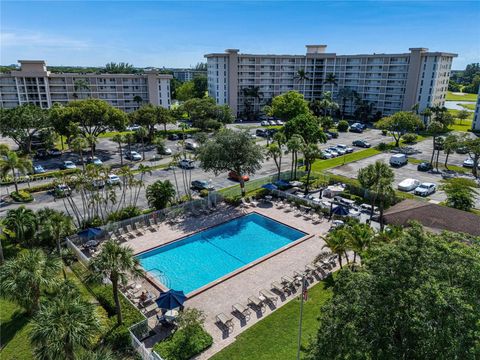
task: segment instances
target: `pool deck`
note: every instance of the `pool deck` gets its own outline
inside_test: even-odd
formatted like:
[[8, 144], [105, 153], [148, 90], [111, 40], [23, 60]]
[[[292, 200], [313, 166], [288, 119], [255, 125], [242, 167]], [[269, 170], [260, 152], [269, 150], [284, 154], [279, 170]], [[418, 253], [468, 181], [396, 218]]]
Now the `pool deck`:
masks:
[[[234, 341], [236, 336], [275, 310], [299, 295], [299, 290], [286, 296], [279, 297], [276, 306], [267, 306], [264, 313], [252, 311], [249, 321], [242, 320], [231, 313], [233, 304], [239, 303], [247, 307], [247, 298], [253, 295], [258, 296], [260, 290], [266, 289], [270, 290], [272, 281], [280, 281], [281, 277], [285, 275], [293, 276], [294, 270], [304, 270], [306, 264], [310, 263], [321, 251], [325, 243], [319, 236], [326, 234], [331, 225], [325, 218], [320, 224], [315, 224], [300, 217], [295, 216], [293, 212], [286, 212], [267, 202], [252, 208], [236, 208], [225, 206], [212, 214], [195, 218], [187, 218], [176, 225], [160, 224], [156, 232], [147, 231], [143, 236], [127, 241], [124, 245], [132, 247], [136, 254], [148, 250], [190, 234], [252, 212], [256, 212], [298, 229], [312, 236], [305, 240], [263, 261], [188, 299], [184, 305], [202, 310], [206, 316], [204, 327], [212, 335], [214, 342], [211, 347], [195, 359], [207, 359]], [[216, 324], [215, 316], [220, 313], [233, 317], [234, 327], [233, 332], [227, 333]], [[155, 325], [155, 315], [148, 319], [151, 326]], [[153, 346], [154, 339], [150, 339], [146, 346]], [[310, 284], [318, 282], [319, 277]], [[154, 288], [153, 292], [158, 293]]]

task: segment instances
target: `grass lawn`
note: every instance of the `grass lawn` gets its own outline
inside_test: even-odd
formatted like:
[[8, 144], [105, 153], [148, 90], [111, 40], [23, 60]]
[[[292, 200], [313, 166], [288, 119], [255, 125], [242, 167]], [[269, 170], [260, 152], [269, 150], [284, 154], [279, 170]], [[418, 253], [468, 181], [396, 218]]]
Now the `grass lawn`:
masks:
[[476, 104], [470, 104], [461, 103], [457, 104], [457, 105], [465, 108], [471, 110], [475, 110]]
[[[461, 122], [457, 119], [454, 124], [450, 126], [450, 129], [456, 131], [467, 131], [471, 129], [473, 119], [473, 115], [474, 113], [473, 112], [469, 114], [469, 117]], [[455, 118], [459, 111], [460, 110], [449, 109], [448, 112], [454, 116]]]
[[0, 353], [0, 359], [19, 360], [26, 360], [33, 359], [32, 349], [30, 345], [29, 334], [29, 320], [22, 309], [12, 302], [2, 299], [0, 299], [1, 348]]
[[324, 170], [343, 165], [344, 164], [356, 161], [376, 155], [382, 152], [372, 148], [367, 149], [358, 151], [354, 151], [353, 153], [345, 155], [330, 159], [322, 160], [318, 160], [313, 164], [312, 169], [315, 172]]
[[[469, 173], [470, 171], [468, 169], [454, 165], [447, 164], [448, 166], [448, 170], [457, 171], [455, 172], [464, 173]], [[409, 157], [408, 162], [414, 164], [418, 164], [427, 161]], [[442, 162], [439, 162], [438, 167], [440, 169], [446, 169], [444, 165], [444, 164], [443, 160]]]
[[99, 135], [98, 138], [111, 138], [116, 135], [121, 135], [131, 134], [135, 133], [132, 131], [125, 131], [121, 132], [117, 131], [112, 131], [110, 132], [105, 132]]
[[449, 101], [469, 101], [476, 102], [477, 100], [477, 95], [475, 94], [468, 94], [466, 93], [462, 95], [453, 94], [452, 92], [448, 91], [447, 93], [446, 100]]
[[[213, 360], [262, 360], [295, 359], [297, 350], [298, 328], [299, 313], [300, 309], [299, 300], [295, 299], [282, 307], [238, 336], [235, 342], [211, 358]], [[303, 315], [302, 340], [302, 346], [305, 347], [308, 343], [310, 338], [316, 335], [318, 328], [318, 318], [321, 306], [331, 297], [332, 293], [331, 287], [332, 282], [330, 277], [311, 288], [308, 293], [308, 301], [304, 304]]]

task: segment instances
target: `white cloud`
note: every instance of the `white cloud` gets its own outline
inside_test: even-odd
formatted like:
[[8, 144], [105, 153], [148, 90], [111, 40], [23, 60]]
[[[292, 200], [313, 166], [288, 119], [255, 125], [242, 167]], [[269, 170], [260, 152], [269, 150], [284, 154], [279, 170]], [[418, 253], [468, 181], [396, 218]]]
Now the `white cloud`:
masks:
[[89, 43], [83, 40], [79, 40], [61, 36], [44, 34], [39, 32], [33, 33], [28, 33], [6, 32], [2, 31], [0, 34], [0, 41], [1, 47], [31, 47], [54, 48], [60, 48], [74, 50], [81, 50], [89, 48]]

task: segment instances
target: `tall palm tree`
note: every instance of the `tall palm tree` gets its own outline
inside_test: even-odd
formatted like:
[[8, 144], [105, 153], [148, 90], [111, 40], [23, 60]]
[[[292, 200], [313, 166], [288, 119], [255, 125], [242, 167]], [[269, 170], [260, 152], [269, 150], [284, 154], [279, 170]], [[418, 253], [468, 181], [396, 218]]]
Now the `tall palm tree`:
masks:
[[342, 105], [341, 116], [342, 120], [344, 119], [345, 113], [346, 104], [349, 99], [353, 96], [352, 90], [348, 88], [340, 88], [337, 94], [338, 99], [340, 100]]
[[332, 93], [335, 85], [336, 87], [338, 84], [336, 76], [334, 73], [328, 73], [324, 81], [325, 84], [330, 84], [332, 85], [331, 90]]
[[18, 304], [26, 310], [30, 316], [38, 309], [41, 294], [43, 290], [51, 290], [59, 283], [59, 273], [62, 267], [62, 263], [58, 257], [48, 256], [40, 249], [23, 250], [16, 258], [5, 262], [0, 273], [0, 296], [8, 299]]
[[58, 359], [74, 360], [79, 349], [91, 346], [94, 338], [94, 334], [98, 332], [100, 328], [100, 323], [96, 313], [95, 305], [88, 301], [82, 299], [76, 288], [72, 284], [66, 283], [58, 290], [58, 295], [43, 303], [31, 323], [30, 337], [33, 345], [36, 357], [43, 360]]
[[141, 96], [137, 95], [133, 97], [133, 100], [136, 104], [137, 102], [137, 108], [143, 101], [143, 100]]
[[430, 120], [429, 126], [428, 124], [427, 130], [430, 134], [432, 136], [433, 146], [432, 154], [430, 163], [433, 165], [434, 158], [436, 151], [440, 151], [441, 150], [437, 150], [437, 146], [436, 145], [438, 136], [444, 131], [444, 127], [443, 124], [435, 120], [431, 121]]
[[0, 267], [5, 261], [3, 250], [3, 246], [2, 242], [6, 240], [9, 236], [11, 238], [15, 236], [14, 232], [8, 229], [4, 223], [4, 218], [0, 220]]
[[13, 179], [15, 187], [15, 191], [18, 192], [18, 182], [17, 174], [18, 172], [23, 174], [27, 173], [32, 170], [32, 164], [31, 160], [26, 157], [20, 156], [14, 151], [6, 151], [4, 155], [0, 156], [0, 172], [2, 176], [6, 176], [7, 174], [11, 172]]
[[123, 320], [120, 300], [119, 297], [119, 285], [126, 283], [129, 276], [137, 277], [141, 276], [142, 272], [139, 266], [139, 260], [135, 257], [131, 248], [122, 246], [114, 240], [110, 239], [105, 242], [99, 254], [94, 257], [90, 262], [89, 266], [93, 278], [100, 279], [107, 278], [111, 281], [117, 316], [117, 324], [122, 326]]
[[76, 152], [78, 153], [81, 161], [83, 170], [85, 171], [85, 162], [83, 156], [83, 152], [84, 148], [88, 147], [88, 143], [87, 139], [83, 136], [81, 135], [77, 135], [76, 137], [72, 139], [70, 143], [70, 147]]
[[295, 76], [295, 80], [299, 82], [303, 82], [303, 92], [302, 92], [305, 96], [305, 91], [306, 81], [310, 80], [308, 73], [304, 70], [306, 69], [299, 69], [296, 74]]
[[147, 187], [146, 192], [146, 197], [148, 201], [149, 206], [157, 210], [163, 209], [175, 198], [176, 192], [173, 184], [168, 180], [163, 181], [158, 180]]
[[266, 156], [268, 161], [271, 157], [273, 159], [277, 168], [277, 178], [279, 181], [280, 177], [281, 167], [281, 163], [278, 162], [281, 157], [282, 150], [281, 149], [278, 145], [277, 143], [271, 143], [271, 144], [267, 146]]
[[90, 83], [85, 79], [77, 79], [76, 81], [75, 79], [74, 85], [75, 93], [73, 94], [74, 98], [78, 99], [78, 94], [75, 92], [81, 92], [84, 90], [88, 91], [90, 88]]
[[117, 143], [119, 148], [120, 160], [121, 166], [123, 166], [123, 157], [122, 144], [125, 143], [125, 138], [124, 136], [120, 134], [117, 134], [113, 136], [111, 140], [116, 143]]
[[429, 121], [431, 117], [433, 114], [432, 110], [428, 107], [426, 108], [419, 114], [423, 116], [424, 124], [426, 127], [429, 123]]
[[[253, 86], [249, 87], [242, 88], [242, 92], [244, 97], [244, 103], [246, 110], [248, 119], [249, 118], [250, 119], [254, 109], [256, 101], [261, 99], [263, 95], [261, 91], [259, 86]], [[251, 103], [251, 99], [253, 99], [253, 109]]]
[[21, 206], [16, 209], [12, 209], [8, 211], [6, 216], [3, 222], [6, 228], [14, 233], [16, 241], [20, 243], [26, 243], [30, 245], [35, 233], [38, 223], [37, 218], [33, 210], [25, 207], [26, 206]]
[[309, 184], [312, 168], [312, 166], [315, 160], [319, 159], [321, 155], [321, 151], [316, 144], [310, 143], [312, 144], [307, 144], [303, 147], [302, 152], [304, 156], [307, 173], [307, 177], [305, 187], [305, 195], [307, 195], [309, 190]]
[[148, 135], [148, 132], [146, 128], [142, 127], [140, 127], [137, 131], [136, 129], [136, 134], [139, 138], [140, 137], [142, 145], [142, 160], [145, 160], [145, 139]]
[[291, 179], [296, 179], [298, 159], [298, 152], [302, 150], [303, 147], [304, 149], [305, 144], [304, 139], [299, 135], [295, 134], [286, 142], [287, 150], [292, 156], [291, 175]]
[[356, 260], [357, 254], [360, 254], [367, 249], [370, 245], [372, 241], [374, 233], [373, 229], [367, 224], [356, 224], [349, 227], [347, 232], [348, 236], [348, 242], [350, 246], [354, 252], [354, 256], [353, 261], [355, 264]]
[[445, 140], [443, 144], [443, 151], [445, 152], [446, 156], [444, 165], [448, 170], [448, 160], [450, 153], [454, 152], [455, 150], [459, 148], [459, 139], [457, 135], [453, 134], [449, 134], [445, 139]]
[[[338, 228], [331, 232], [326, 236], [321, 238], [327, 243], [321, 249], [328, 247], [331, 251], [333, 253], [337, 255], [340, 268], [344, 267], [343, 266], [342, 261], [342, 257], [347, 255], [349, 234], [346, 230], [342, 228]], [[348, 262], [348, 256], [347, 259]]]

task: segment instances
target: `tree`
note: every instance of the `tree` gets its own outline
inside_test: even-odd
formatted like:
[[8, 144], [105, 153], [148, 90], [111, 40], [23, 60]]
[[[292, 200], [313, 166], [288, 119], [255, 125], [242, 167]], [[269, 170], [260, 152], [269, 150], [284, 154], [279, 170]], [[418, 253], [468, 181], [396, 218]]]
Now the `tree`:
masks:
[[31, 144], [33, 139], [40, 130], [47, 129], [50, 125], [50, 119], [47, 110], [42, 109], [32, 104], [24, 104], [11, 109], [0, 108], [0, 134], [5, 137], [11, 138], [24, 153], [31, 153]]
[[58, 257], [48, 256], [40, 249], [32, 249], [20, 252], [16, 258], [6, 261], [2, 267], [0, 273], [0, 296], [10, 300], [18, 304], [22, 307], [31, 315], [37, 311], [42, 291], [53, 289], [58, 283], [59, 279], [58, 275], [62, 267], [62, 264]]
[[177, 87], [175, 94], [177, 100], [182, 101], [186, 101], [195, 97], [194, 94], [194, 85], [193, 81], [187, 81]]
[[138, 95], [136, 95], [133, 98], [133, 100], [137, 105], [138, 108], [143, 101], [142, 97]]
[[475, 203], [475, 195], [478, 195], [477, 184], [473, 180], [465, 178], [454, 178], [448, 180], [441, 188], [447, 196], [446, 202], [447, 206], [457, 209], [466, 211], [470, 211], [474, 207]]
[[334, 73], [328, 73], [324, 81], [325, 84], [329, 84], [333, 87], [331, 87], [331, 91], [333, 92], [333, 88], [338, 85], [337, 79]]
[[434, 155], [435, 157], [435, 152], [437, 151], [437, 147], [436, 145], [438, 136], [444, 131], [444, 126], [440, 123], [435, 120], [430, 122], [427, 129], [427, 130], [432, 136], [433, 145], [433, 149], [430, 163], [433, 165]]
[[409, 132], [413, 132], [423, 125], [421, 121], [417, 115], [409, 111], [401, 111], [396, 113], [391, 116], [382, 118], [381, 120], [377, 122], [376, 127], [380, 129], [385, 130], [391, 133], [395, 141], [395, 146], [398, 147], [402, 136]]
[[278, 181], [280, 179], [281, 167], [281, 160], [282, 150], [277, 143], [271, 143], [271, 144], [267, 146], [267, 150], [266, 152], [267, 160], [271, 157], [274, 161], [277, 168], [277, 177]]
[[205, 75], [198, 75], [193, 78], [193, 93], [194, 97], [199, 98], [204, 98], [206, 95], [208, 89], [207, 76]]
[[24, 174], [32, 170], [32, 162], [27, 158], [23, 156], [19, 156], [16, 152], [12, 151], [8, 151], [6, 154], [0, 157], [0, 173], [3, 177], [7, 175], [11, 172], [14, 183], [15, 191], [18, 192], [17, 176], [17, 172]]
[[306, 69], [298, 69], [294, 79], [299, 82], [303, 82], [303, 88], [302, 93], [305, 94], [305, 89], [306, 81], [309, 81], [310, 79], [308, 73], [304, 70]]
[[57, 296], [41, 304], [40, 308], [31, 323], [30, 337], [33, 345], [36, 358], [44, 360], [58, 359], [75, 360], [79, 349], [90, 346], [95, 334], [100, 328], [99, 320], [96, 314], [95, 305], [89, 301], [83, 300], [74, 285], [66, 282], [59, 290]]
[[332, 253], [337, 254], [338, 261], [340, 268], [343, 268], [342, 257], [345, 256], [348, 262], [347, 250], [349, 245], [348, 241], [349, 237], [349, 233], [342, 227], [339, 227], [328, 233], [327, 236], [321, 238], [325, 241], [325, 244], [322, 248], [328, 247]]
[[459, 121], [460, 119], [460, 124], [463, 124], [463, 121], [469, 118], [471, 113], [466, 110], [460, 110], [456, 115], [456, 117]]
[[[254, 114], [253, 109], [256, 101], [260, 101], [263, 95], [260, 90], [260, 86], [250, 86], [252, 87], [248, 87], [242, 88], [242, 93], [244, 97], [244, 103], [246, 115], [249, 120], [251, 120], [252, 119]], [[252, 102], [252, 98], [253, 100], [253, 105]]]
[[425, 126], [427, 127], [429, 123], [430, 119], [433, 114], [432, 110], [428, 107], [427, 107], [419, 114], [423, 116], [423, 121]]
[[34, 237], [38, 221], [36, 216], [32, 209], [26, 208], [25, 206], [21, 206], [16, 209], [8, 210], [7, 214], [4, 220], [5, 227], [15, 234], [15, 239], [18, 243], [33, 246], [32, 241]]
[[473, 163], [472, 174], [476, 177], [478, 177], [478, 171], [477, 171], [480, 159], [480, 138], [474, 138], [476, 139], [469, 138], [464, 141], [462, 145], [466, 147], [468, 151], [470, 158], [473, 159]]
[[446, 156], [444, 165], [448, 170], [448, 160], [450, 153], [454, 152], [458, 148], [459, 144], [459, 139], [457, 135], [453, 134], [449, 134], [445, 139], [445, 140], [443, 144], [443, 151], [445, 152]]
[[271, 106], [266, 106], [265, 108], [266, 112], [269, 116], [273, 116], [281, 119], [285, 121], [289, 121], [299, 115], [305, 114], [309, 114], [310, 112], [307, 101], [305, 100], [303, 95], [295, 91], [289, 91], [273, 98]]
[[169, 203], [175, 198], [176, 193], [175, 188], [172, 183], [168, 180], [163, 181], [159, 180], [150, 185], [146, 189], [146, 196], [149, 206], [154, 209], [158, 210], [166, 208]]
[[350, 248], [354, 251], [354, 256], [353, 261], [355, 264], [357, 255], [362, 255], [365, 250], [370, 246], [374, 237], [374, 232], [372, 228], [369, 224], [355, 224], [352, 226], [347, 226], [346, 231], [348, 238], [347, 240]]
[[81, 161], [83, 170], [85, 171], [85, 163], [84, 159], [83, 154], [84, 149], [88, 147], [88, 143], [87, 139], [83, 136], [79, 135], [75, 137], [70, 141], [70, 146], [74, 151], [78, 153]]
[[124, 136], [120, 134], [115, 134], [110, 140], [118, 144], [119, 149], [120, 161], [122, 167], [123, 165], [123, 157], [122, 144], [126, 142]]
[[170, 124], [174, 124], [176, 123], [176, 119], [173, 115], [171, 110], [160, 106], [157, 106], [155, 110], [156, 121], [158, 125], [163, 125], [165, 134], [167, 131], [167, 125]]
[[347, 88], [340, 88], [337, 94], [337, 96], [342, 105], [341, 106], [341, 119], [343, 120], [345, 116], [345, 112], [346, 106], [347, 101], [353, 97], [353, 92], [351, 89]]
[[312, 170], [312, 166], [315, 161], [315, 160], [319, 159], [321, 155], [321, 151], [318, 147], [316, 143], [308, 143], [303, 147], [302, 152], [304, 156], [307, 173], [307, 177], [305, 185], [305, 195], [307, 195], [309, 190], [311, 172]]
[[336, 359], [475, 359], [478, 355], [478, 325], [480, 321], [480, 305], [478, 298], [480, 271], [480, 251], [478, 240], [469, 246], [464, 243], [467, 239], [466, 235], [447, 233], [437, 235], [424, 232], [417, 225], [401, 234], [394, 242], [371, 247], [366, 252], [358, 271], [340, 270], [334, 281], [333, 296], [327, 300], [320, 313], [317, 338], [309, 345], [307, 360]]
[[312, 143], [314, 144], [319, 142], [326, 143], [326, 137], [321, 129], [319, 119], [311, 114], [302, 114], [297, 116], [289, 121], [284, 125], [284, 130], [286, 138], [289, 139], [294, 135], [300, 135], [304, 140], [307, 144]]
[[103, 245], [98, 255], [97, 255], [90, 261], [89, 266], [93, 279], [100, 279], [107, 278], [112, 282], [113, 295], [116, 309], [117, 319], [117, 324], [122, 326], [123, 320], [120, 300], [119, 297], [119, 284], [125, 284], [129, 275], [135, 277], [140, 276], [142, 272], [139, 266], [139, 260], [135, 257], [131, 248], [122, 246], [114, 240], [108, 239]]
[[261, 168], [264, 157], [263, 150], [261, 146], [255, 144], [248, 131], [236, 131], [229, 129], [224, 129], [200, 147], [198, 153], [198, 158], [204, 171], [212, 171], [216, 174], [226, 171], [233, 171], [238, 174], [242, 196], [245, 196], [244, 175], [251, 175]]
[[140, 138], [141, 139], [142, 147], [142, 160], [145, 160], [145, 139], [148, 135], [148, 131], [143, 127], [141, 127], [135, 131], [136, 136]]
[[227, 106], [218, 106], [213, 98], [209, 97], [200, 99], [196, 98], [188, 100], [180, 106], [179, 111], [187, 115], [187, 116], [192, 122], [193, 126], [205, 130], [215, 128], [224, 124], [232, 122], [233, 116], [229, 107]]
[[303, 139], [300, 135], [296, 134], [295, 134], [290, 137], [286, 144], [288, 153], [291, 153], [292, 158], [291, 171], [291, 179], [296, 179], [297, 166], [298, 162], [298, 152], [302, 150], [302, 149], [305, 145], [305, 143]]
[[130, 63], [121, 62], [119, 63], [111, 62], [106, 64], [104, 70], [106, 73], [117, 74], [133, 74], [137, 72], [133, 65], [129, 64]]
[[74, 87], [75, 93], [72, 95], [76, 98], [78, 98], [78, 96], [77, 92], [82, 92], [90, 90], [90, 84], [88, 80], [83, 78], [82, 78], [74, 81]]
[[377, 161], [373, 164], [371, 164], [359, 170], [358, 173], [357, 178], [363, 188], [371, 192], [370, 196], [371, 198], [371, 210], [370, 219], [372, 219], [374, 211], [374, 207], [377, 200], [379, 201], [380, 217], [380, 222], [381, 230], [383, 230], [383, 210], [385, 206], [394, 194], [394, 191], [392, 185], [394, 178], [394, 174], [392, 170], [388, 165], [381, 161]]

